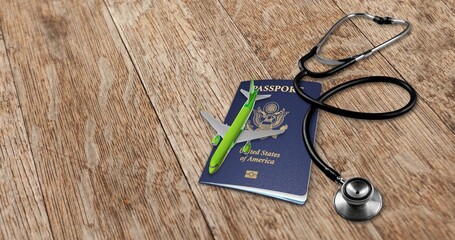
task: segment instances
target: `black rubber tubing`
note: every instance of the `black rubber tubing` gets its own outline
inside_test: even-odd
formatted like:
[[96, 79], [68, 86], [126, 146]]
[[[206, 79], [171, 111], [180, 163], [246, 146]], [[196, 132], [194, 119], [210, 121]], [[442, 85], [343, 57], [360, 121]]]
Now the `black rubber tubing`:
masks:
[[[294, 86], [297, 94], [305, 101], [311, 105], [303, 119], [302, 124], [302, 134], [305, 145], [312, 160], [325, 175], [333, 181], [343, 184], [341, 174], [324, 162], [315, 150], [312, 142], [310, 138], [310, 125], [311, 119], [317, 109], [321, 109], [337, 115], [358, 119], [377, 120], [388, 119], [400, 116], [410, 111], [415, 105], [417, 101], [417, 95], [415, 90], [411, 85], [404, 81], [396, 78], [383, 76], [374, 76], [355, 79], [336, 86], [323, 93], [319, 98], [314, 99], [309, 96], [300, 88], [302, 79], [306, 76], [308, 76], [308, 72], [304, 70], [297, 74], [294, 80]], [[338, 108], [324, 103], [322, 102], [339, 92], [351, 87], [362, 84], [373, 83], [378, 83], [376, 82], [388, 83], [396, 85], [402, 88], [408, 92], [410, 96], [409, 102], [404, 106], [397, 110], [386, 112], [377, 113], [359, 112]]]

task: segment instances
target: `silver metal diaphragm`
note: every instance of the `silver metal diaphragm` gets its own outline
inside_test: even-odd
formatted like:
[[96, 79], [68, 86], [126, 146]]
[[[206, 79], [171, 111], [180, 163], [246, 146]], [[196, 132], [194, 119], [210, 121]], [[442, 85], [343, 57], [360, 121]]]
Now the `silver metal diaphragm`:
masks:
[[334, 207], [338, 214], [344, 218], [353, 221], [362, 221], [370, 219], [377, 215], [380, 211], [382, 207], [382, 198], [380, 193], [373, 186], [369, 181], [363, 178], [352, 178], [345, 182], [342, 186], [337, 192], [334, 198]]

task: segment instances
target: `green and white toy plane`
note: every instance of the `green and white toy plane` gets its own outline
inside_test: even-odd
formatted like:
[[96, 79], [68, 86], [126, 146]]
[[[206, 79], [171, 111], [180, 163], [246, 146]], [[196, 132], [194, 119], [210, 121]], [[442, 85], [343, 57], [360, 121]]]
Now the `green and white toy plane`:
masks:
[[209, 171], [210, 175], [214, 173], [219, 169], [229, 152], [236, 143], [247, 142], [242, 148], [243, 153], [248, 154], [251, 148], [251, 144], [250, 141], [253, 140], [281, 134], [285, 130], [244, 130], [244, 128], [250, 115], [254, 108], [255, 101], [268, 98], [272, 95], [258, 95], [258, 91], [254, 87], [254, 81], [251, 79], [249, 92], [242, 89], [240, 90], [243, 95], [248, 98], [234, 120], [231, 126], [222, 123], [206, 112], [201, 111], [202, 115], [217, 132], [217, 133], [212, 139], [212, 143], [214, 146], [218, 146], [211, 159], [210, 160]]

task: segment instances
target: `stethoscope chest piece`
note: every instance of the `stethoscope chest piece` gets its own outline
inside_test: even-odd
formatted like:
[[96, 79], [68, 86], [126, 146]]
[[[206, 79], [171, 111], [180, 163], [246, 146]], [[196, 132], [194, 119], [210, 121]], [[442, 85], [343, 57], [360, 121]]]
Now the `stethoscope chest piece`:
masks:
[[354, 221], [362, 221], [370, 219], [377, 215], [380, 211], [382, 207], [382, 198], [380, 193], [373, 186], [368, 180], [361, 178], [352, 178], [345, 182], [342, 186], [337, 192], [334, 199], [334, 207], [338, 214], [346, 219]]

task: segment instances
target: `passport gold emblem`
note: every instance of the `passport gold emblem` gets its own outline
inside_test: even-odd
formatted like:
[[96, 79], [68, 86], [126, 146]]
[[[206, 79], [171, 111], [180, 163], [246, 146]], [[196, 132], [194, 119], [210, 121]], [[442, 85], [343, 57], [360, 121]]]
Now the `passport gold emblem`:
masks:
[[245, 178], [256, 179], [258, 174], [258, 171], [246, 170], [245, 177]]
[[[259, 107], [253, 111], [254, 116], [253, 117], [253, 124], [251, 124], [251, 121], [248, 121], [245, 129], [250, 130], [272, 130], [272, 129], [276, 130], [276, 128], [280, 127], [279, 130], [286, 130], [288, 127], [288, 125], [280, 126], [283, 124], [285, 117], [289, 112], [284, 108], [280, 109], [279, 103], [275, 102], [270, 102], [265, 104], [263, 108]], [[278, 136], [271, 136], [276, 139]], [[258, 128], [254, 129], [254, 127], [255, 126]]]

